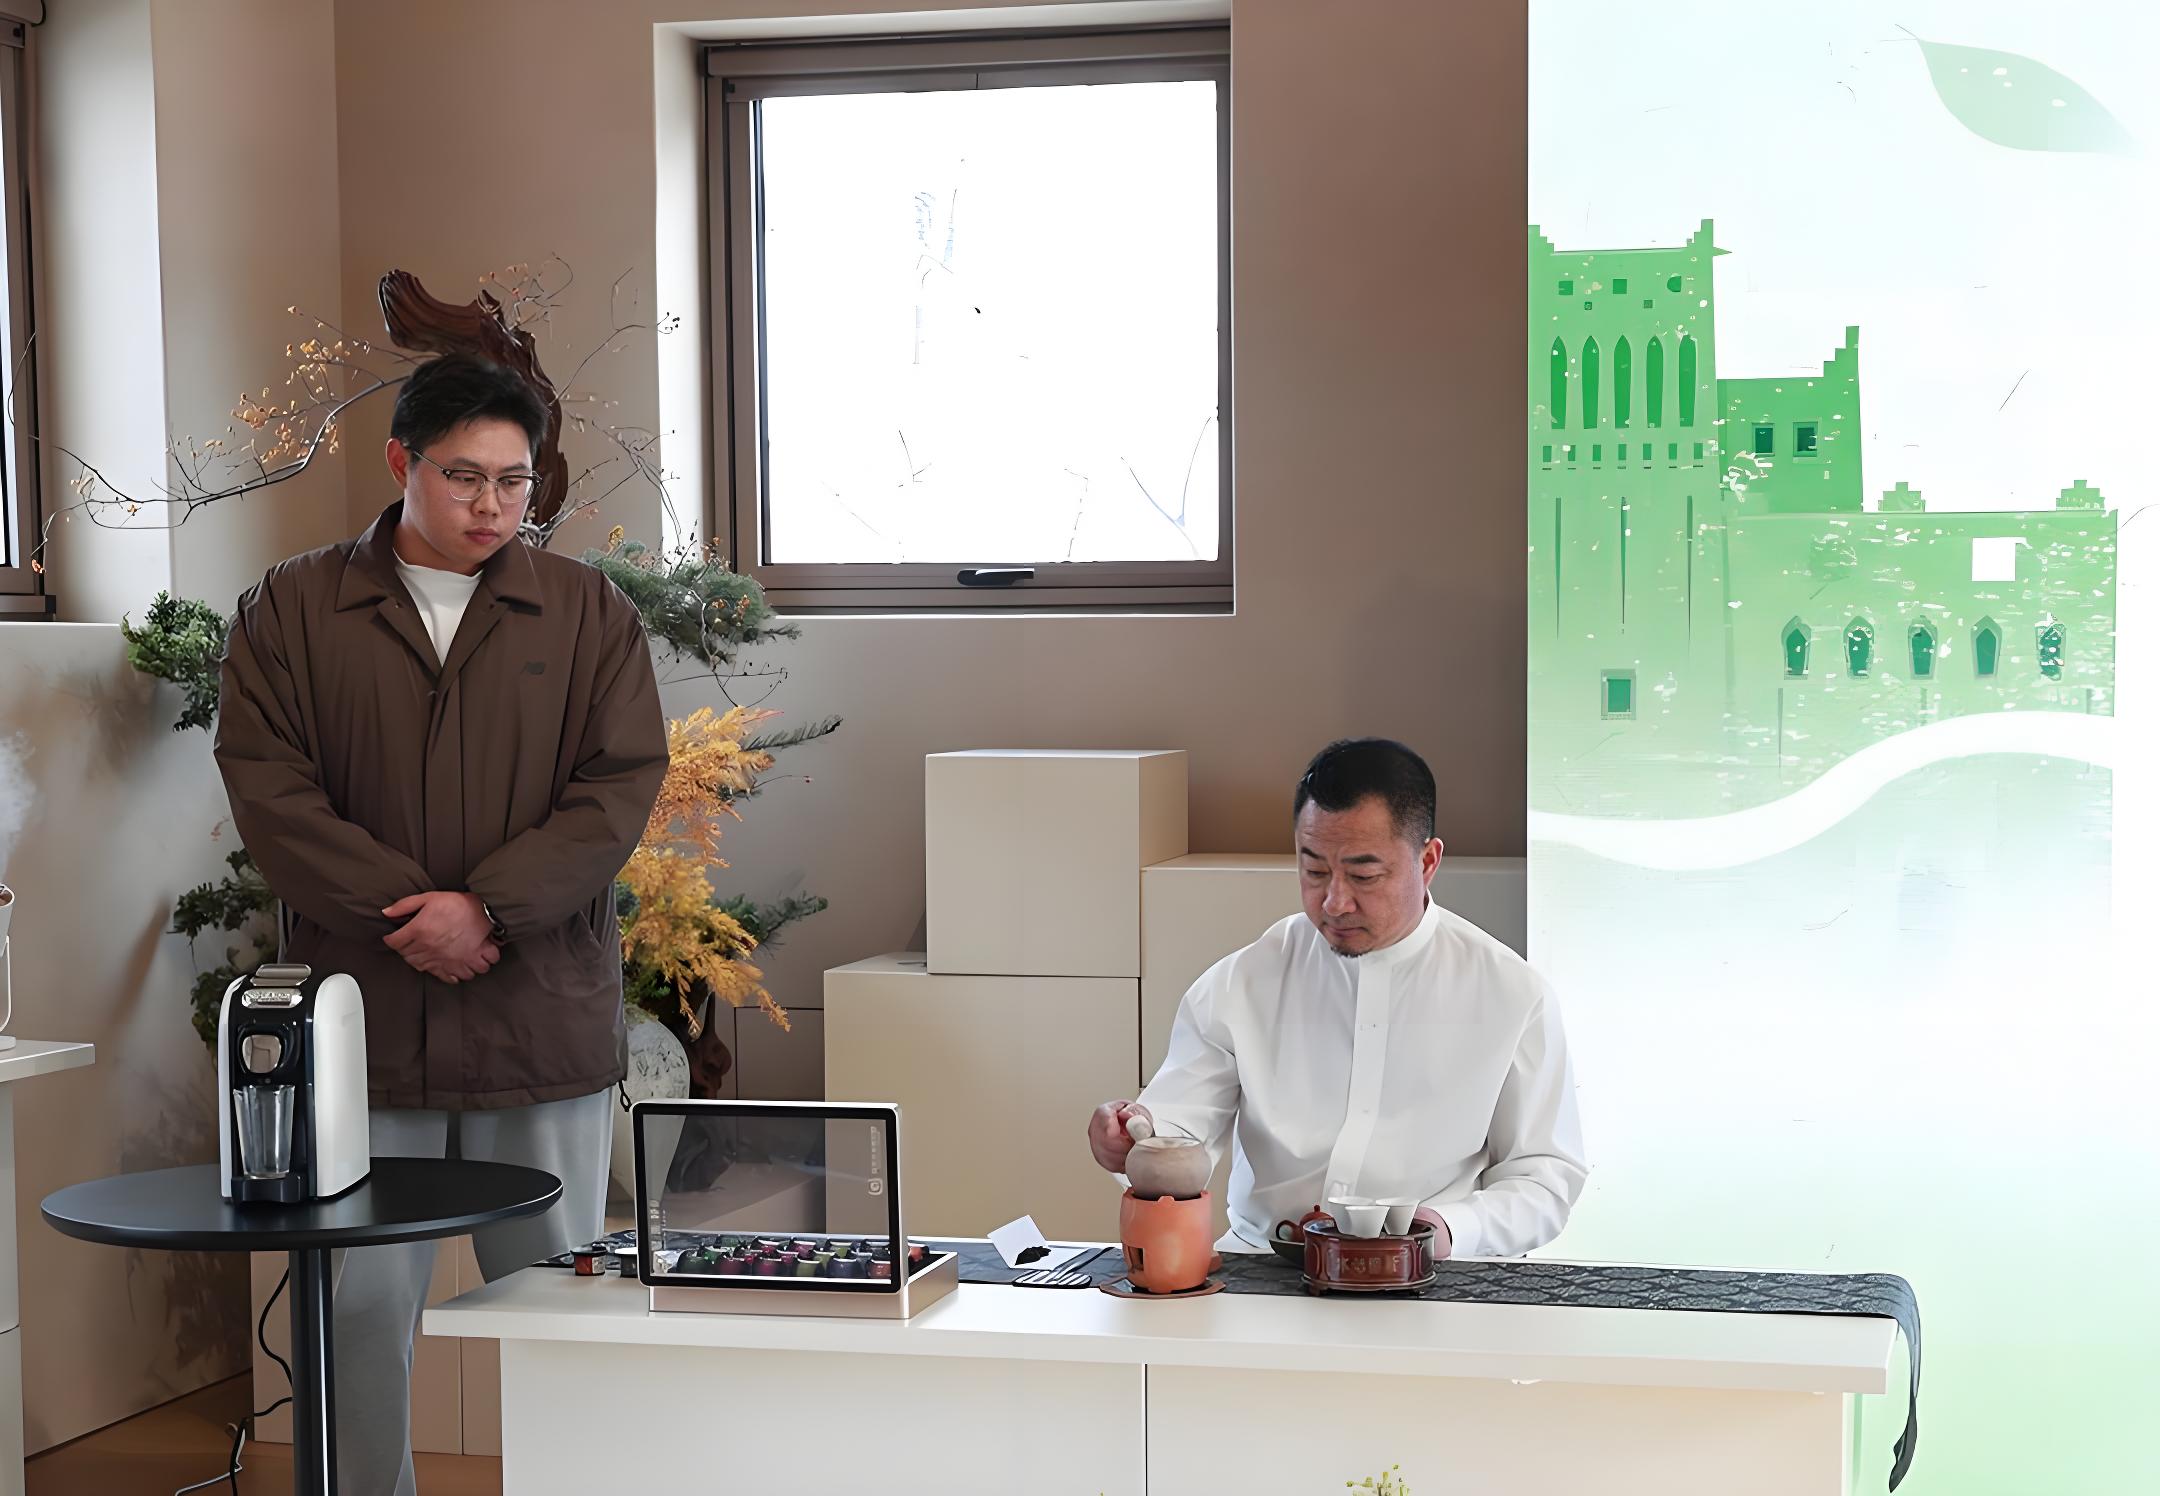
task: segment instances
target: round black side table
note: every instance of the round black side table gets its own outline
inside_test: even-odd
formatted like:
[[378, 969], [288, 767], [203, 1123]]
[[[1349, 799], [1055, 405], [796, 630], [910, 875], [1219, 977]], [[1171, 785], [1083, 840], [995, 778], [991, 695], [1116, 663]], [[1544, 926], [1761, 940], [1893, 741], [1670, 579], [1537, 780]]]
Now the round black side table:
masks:
[[119, 1176], [69, 1187], [46, 1197], [40, 1212], [54, 1228], [71, 1237], [116, 1246], [163, 1250], [250, 1252], [284, 1250], [290, 1253], [294, 1434], [294, 1490], [297, 1496], [336, 1496], [330, 1263], [335, 1250], [453, 1237], [492, 1223], [544, 1211], [560, 1197], [562, 1186], [554, 1176], [535, 1169], [480, 1161], [391, 1157], [373, 1159], [367, 1179], [336, 1199], [300, 1204], [232, 1204], [221, 1199], [218, 1168], [202, 1165]]

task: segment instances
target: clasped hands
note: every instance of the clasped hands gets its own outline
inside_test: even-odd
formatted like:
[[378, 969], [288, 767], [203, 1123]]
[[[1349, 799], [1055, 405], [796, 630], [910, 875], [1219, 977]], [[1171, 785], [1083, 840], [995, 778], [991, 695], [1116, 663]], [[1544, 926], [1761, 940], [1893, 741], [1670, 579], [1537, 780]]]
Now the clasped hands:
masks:
[[406, 921], [384, 939], [384, 944], [396, 952], [414, 969], [450, 985], [479, 976], [495, 965], [501, 952], [491, 938], [492, 926], [480, 897], [469, 893], [434, 891], [405, 897], [382, 911], [385, 917]]

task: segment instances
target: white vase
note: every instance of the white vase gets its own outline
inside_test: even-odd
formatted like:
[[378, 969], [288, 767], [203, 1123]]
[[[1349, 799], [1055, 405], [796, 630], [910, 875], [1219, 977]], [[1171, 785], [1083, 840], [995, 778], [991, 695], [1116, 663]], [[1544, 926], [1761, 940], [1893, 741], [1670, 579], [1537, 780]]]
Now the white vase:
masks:
[[[690, 1083], [689, 1059], [681, 1043], [668, 1027], [641, 1009], [631, 1008], [627, 1016], [628, 1069], [622, 1086], [630, 1101], [688, 1098]], [[618, 1105], [615, 1112], [609, 1171], [617, 1190], [626, 1197], [635, 1197], [635, 1161], [629, 1112]], [[663, 1180], [682, 1126], [680, 1117], [647, 1125], [648, 1167]]]

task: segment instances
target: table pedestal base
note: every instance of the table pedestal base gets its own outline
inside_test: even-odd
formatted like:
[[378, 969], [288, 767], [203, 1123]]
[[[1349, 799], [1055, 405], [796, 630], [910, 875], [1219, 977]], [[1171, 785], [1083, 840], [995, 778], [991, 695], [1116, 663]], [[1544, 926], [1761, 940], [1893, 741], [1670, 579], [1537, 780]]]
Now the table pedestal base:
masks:
[[290, 1309], [294, 1422], [294, 1496], [335, 1496], [337, 1489], [335, 1454], [335, 1414], [332, 1321], [332, 1251], [325, 1249], [303, 1249], [290, 1252]]

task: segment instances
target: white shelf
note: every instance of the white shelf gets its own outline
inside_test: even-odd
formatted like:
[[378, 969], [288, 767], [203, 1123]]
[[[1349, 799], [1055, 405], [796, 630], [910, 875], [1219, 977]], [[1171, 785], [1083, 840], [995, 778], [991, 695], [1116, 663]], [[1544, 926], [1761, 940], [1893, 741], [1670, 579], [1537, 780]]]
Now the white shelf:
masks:
[[87, 1066], [94, 1061], [94, 1047], [87, 1043], [67, 1041], [42, 1041], [23, 1039], [10, 1048], [0, 1051], [0, 1084]]

